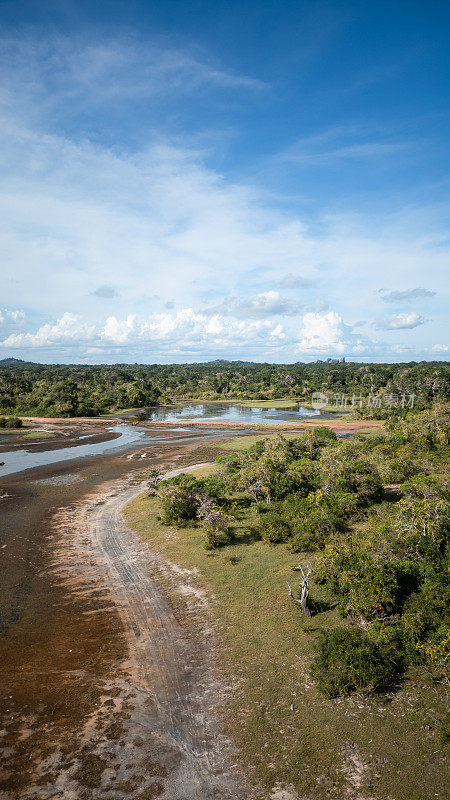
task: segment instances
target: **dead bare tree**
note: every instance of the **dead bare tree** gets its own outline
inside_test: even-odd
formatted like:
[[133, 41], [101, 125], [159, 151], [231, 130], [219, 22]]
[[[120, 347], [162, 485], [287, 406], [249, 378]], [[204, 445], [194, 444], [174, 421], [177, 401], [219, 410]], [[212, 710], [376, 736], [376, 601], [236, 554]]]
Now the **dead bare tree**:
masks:
[[147, 474], [148, 488], [149, 489], [148, 494], [149, 497], [155, 495], [158, 489], [159, 484], [162, 479], [162, 474], [161, 470], [155, 467], [151, 469]]
[[311, 617], [311, 613], [307, 606], [307, 603], [309, 595], [309, 577], [314, 572], [312, 568], [308, 563], [306, 576], [301, 564], [296, 568], [302, 573], [302, 581], [299, 585], [300, 591], [300, 599], [297, 599], [294, 595], [290, 585], [287, 581], [287, 583], [289, 590], [289, 595], [302, 609], [302, 610], [307, 617]]

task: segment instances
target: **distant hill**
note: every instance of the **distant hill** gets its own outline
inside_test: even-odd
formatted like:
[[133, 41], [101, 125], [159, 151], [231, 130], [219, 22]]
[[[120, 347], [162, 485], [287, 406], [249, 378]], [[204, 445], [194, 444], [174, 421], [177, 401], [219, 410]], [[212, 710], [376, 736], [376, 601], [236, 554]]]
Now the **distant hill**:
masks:
[[25, 360], [9, 357], [11, 358], [5, 358], [0, 360], [0, 367], [3, 366], [9, 367], [12, 366], [25, 366], [34, 364], [36, 362], [23, 361]]

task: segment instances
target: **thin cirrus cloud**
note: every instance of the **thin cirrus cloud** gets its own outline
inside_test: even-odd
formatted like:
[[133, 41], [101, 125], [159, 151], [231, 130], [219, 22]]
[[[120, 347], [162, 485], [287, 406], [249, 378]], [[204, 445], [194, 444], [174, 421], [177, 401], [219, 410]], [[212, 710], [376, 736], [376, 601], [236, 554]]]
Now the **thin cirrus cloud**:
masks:
[[389, 330], [412, 329], [424, 324], [427, 320], [421, 315], [416, 312], [408, 312], [406, 313], [400, 313], [384, 319], [376, 320], [374, 323], [374, 327], [380, 330]]
[[9, 101], [14, 108], [25, 108], [34, 100], [43, 103], [40, 112], [54, 117], [72, 115], [75, 108], [79, 107], [82, 113], [95, 106], [97, 111], [103, 107], [107, 111], [119, 104], [135, 102], [141, 99], [166, 100], [168, 95], [189, 94], [201, 90], [260, 91], [268, 85], [256, 78], [224, 69], [211, 58], [200, 58], [186, 50], [165, 46], [157, 40], [142, 42], [138, 36], [105, 39], [101, 42], [49, 35], [44, 39], [31, 36], [17, 38], [4, 36], [0, 41], [0, 62], [3, 88]]
[[412, 147], [412, 143], [407, 141], [387, 140], [370, 136], [370, 132], [359, 126], [342, 126], [331, 128], [312, 136], [302, 138], [279, 153], [276, 157], [276, 161], [306, 166], [311, 165], [325, 165], [335, 162], [367, 159], [374, 160], [388, 156], [393, 156]]

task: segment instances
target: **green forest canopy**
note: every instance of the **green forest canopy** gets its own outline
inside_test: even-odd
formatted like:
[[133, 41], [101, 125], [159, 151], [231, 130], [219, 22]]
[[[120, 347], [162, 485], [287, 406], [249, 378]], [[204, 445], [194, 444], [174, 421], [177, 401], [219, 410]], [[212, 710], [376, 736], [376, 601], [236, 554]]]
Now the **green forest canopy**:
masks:
[[48, 416], [95, 416], [125, 408], [136, 408], [188, 399], [221, 400], [266, 400], [291, 398], [305, 402], [310, 401], [312, 392], [322, 391], [332, 398], [338, 394], [367, 396], [375, 393], [415, 395], [415, 409], [425, 408], [435, 399], [444, 399], [449, 393], [449, 365], [445, 362], [363, 364], [350, 362], [341, 364], [313, 363], [298, 363], [286, 365], [219, 361], [207, 363], [158, 365], [123, 364], [111, 365], [43, 365], [24, 362], [11, 363], [7, 358], [0, 366], [0, 413], [29, 414]]

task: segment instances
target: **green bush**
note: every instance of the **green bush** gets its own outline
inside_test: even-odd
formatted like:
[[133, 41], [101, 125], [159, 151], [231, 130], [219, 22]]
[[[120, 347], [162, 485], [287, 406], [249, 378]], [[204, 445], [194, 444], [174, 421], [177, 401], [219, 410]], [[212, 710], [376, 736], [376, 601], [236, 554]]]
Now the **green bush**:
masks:
[[400, 663], [395, 663], [388, 652], [358, 629], [339, 628], [328, 632], [323, 632], [319, 638], [317, 652], [312, 664], [312, 672], [317, 682], [319, 690], [328, 697], [335, 697], [341, 695], [348, 695], [355, 691], [371, 692], [385, 689], [391, 685], [398, 675], [401, 668]]
[[158, 492], [163, 510], [163, 515], [162, 519], [165, 524], [172, 524], [174, 523], [184, 525], [196, 519], [199, 505], [199, 494], [198, 483], [195, 477], [183, 473], [160, 483]]
[[390, 554], [377, 554], [363, 543], [355, 542], [351, 537], [336, 544], [331, 544], [316, 562], [316, 580], [327, 583], [340, 600], [339, 607], [344, 614], [360, 615], [369, 621], [400, 611], [406, 598], [417, 589], [419, 577], [417, 565], [407, 559], [394, 557]]
[[211, 550], [226, 545], [233, 541], [233, 531], [229, 524], [227, 516], [222, 512], [218, 511], [214, 516], [214, 518], [204, 522], [205, 532], [206, 532], [205, 547], [206, 550]]
[[287, 542], [292, 534], [292, 530], [289, 523], [282, 514], [281, 509], [278, 508], [263, 514], [256, 527], [256, 533], [263, 539], [271, 543]]
[[410, 660], [423, 663], [435, 661], [439, 655], [440, 644], [450, 639], [450, 588], [437, 574], [427, 578], [421, 586], [419, 591], [411, 595], [405, 605], [402, 617], [402, 624], [412, 644], [412, 648], [410, 652]]
[[323, 548], [327, 540], [333, 535], [343, 528], [343, 522], [341, 518], [333, 515], [326, 507], [321, 506], [311, 507], [305, 509], [305, 515], [296, 517], [291, 523], [293, 534], [289, 544], [290, 548], [293, 552], [306, 551], [313, 551]]
[[0, 428], [8, 428], [17, 429], [23, 427], [23, 421], [18, 417], [0, 417]]
[[346, 448], [336, 449], [330, 452], [326, 450], [321, 460], [322, 476], [322, 487], [327, 492], [334, 492], [355, 493], [361, 506], [372, 504], [381, 499], [383, 492], [383, 487], [379, 471], [368, 461], [361, 458], [354, 458], [350, 449]]
[[312, 439], [314, 443], [326, 445], [338, 441], [338, 438], [336, 434], [331, 428], [325, 427], [315, 427], [312, 432]]

